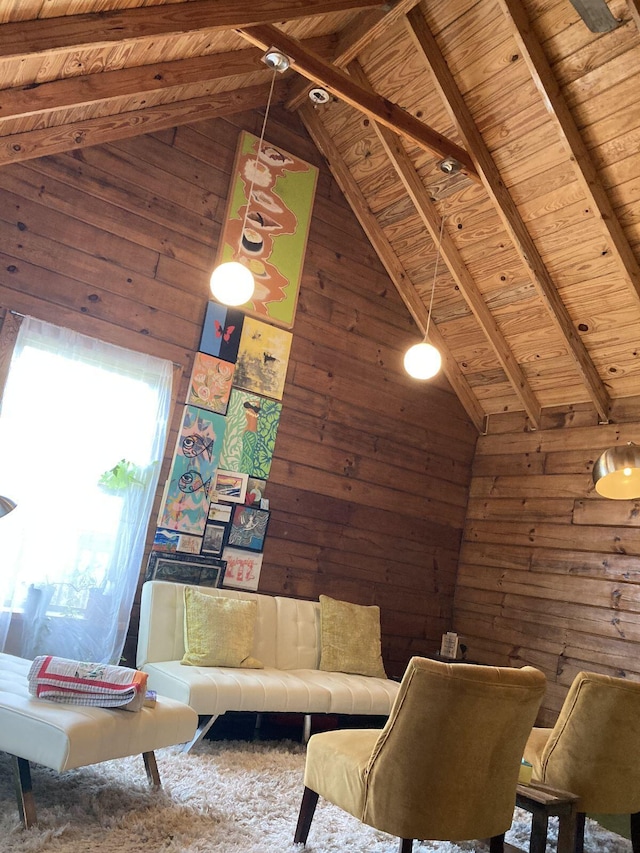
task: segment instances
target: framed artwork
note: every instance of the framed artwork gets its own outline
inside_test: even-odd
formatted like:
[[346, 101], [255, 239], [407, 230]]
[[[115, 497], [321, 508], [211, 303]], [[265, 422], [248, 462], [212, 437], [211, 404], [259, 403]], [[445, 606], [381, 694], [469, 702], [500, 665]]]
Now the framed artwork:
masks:
[[239, 506], [234, 509], [232, 521], [229, 533], [228, 545], [259, 552], [263, 550], [270, 515], [270, 511], [248, 506]]
[[176, 531], [157, 528], [154, 537], [152, 546], [152, 550], [166, 552], [176, 552], [179, 541], [180, 534]]
[[144, 580], [164, 580], [176, 582], [216, 587], [221, 587], [224, 579], [226, 565], [220, 558], [172, 553], [166, 555], [153, 550], [150, 554]]
[[214, 473], [217, 468], [227, 421], [224, 416], [188, 405], [185, 409], [169, 476], [166, 482], [158, 523], [161, 528], [202, 536], [209, 509], [209, 493]]
[[198, 351], [195, 356], [191, 377], [188, 396], [188, 403], [224, 415], [226, 412], [234, 375], [235, 366], [219, 358]]
[[203, 353], [214, 356], [231, 363], [235, 363], [236, 359], [245, 316], [242, 311], [226, 307], [214, 301], [209, 301], [207, 305], [199, 349]]
[[234, 385], [238, 387], [277, 399], [282, 399], [292, 339], [292, 333], [247, 316], [244, 324], [238, 352], [235, 370]]
[[202, 538], [199, 536], [184, 534], [180, 534], [176, 551], [180, 553], [200, 554]]
[[233, 503], [244, 503], [246, 493], [248, 478], [246, 474], [239, 472], [218, 469], [215, 474], [213, 485], [213, 491], [218, 499]]
[[[264, 318], [286, 328], [293, 326], [318, 174], [318, 168], [264, 141], [257, 159], [259, 139], [244, 130], [239, 138], [217, 261], [242, 260], [252, 272], [256, 283], [255, 295], [245, 306], [247, 313]], [[249, 206], [248, 194], [253, 184]], [[247, 205], [249, 209], [245, 225]]]
[[267, 481], [266, 480], [254, 477], [249, 477], [248, 479], [247, 490], [245, 498], [245, 504], [249, 506], [259, 506], [265, 495]]
[[239, 589], [256, 590], [258, 586], [263, 557], [262, 553], [255, 553], [250, 551], [237, 549], [227, 546], [223, 552], [222, 558], [226, 565], [222, 586]]
[[226, 418], [226, 429], [220, 456], [220, 466], [228, 470], [239, 471], [252, 477], [264, 480], [268, 479], [272, 460], [282, 404], [238, 388], [232, 388]]
[[208, 523], [205, 526], [204, 535], [201, 541], [201, 550], [202, 554], [211, 554], [216, 556], [220, 556], [223, 549], [225, 536], [228, 525], [219, 523]]
[[230, 505], [213, 502], [209, 505], [208, 520], [222, 523], [226, 523], [230, 522], [231, 518], [232, 507]]

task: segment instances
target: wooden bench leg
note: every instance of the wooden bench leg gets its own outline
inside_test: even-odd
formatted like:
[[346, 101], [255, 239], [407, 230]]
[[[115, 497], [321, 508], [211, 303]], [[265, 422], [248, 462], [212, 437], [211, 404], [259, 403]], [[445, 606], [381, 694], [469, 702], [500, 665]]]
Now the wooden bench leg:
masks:
[[153, 751], [143, 753], [143, 757], [146, 773], [149, 783], [153, 788], [158, 789], [161, 787], [161, 782], [157, 766], [155, 755]]
[[32, 786], [29, 762], [25, 759], [16, 756], [12, 756], [15, 785], [19, 814], [24, 827], [27, 829], [36, 823], [36, 812], [35, 803], [32, 790]]

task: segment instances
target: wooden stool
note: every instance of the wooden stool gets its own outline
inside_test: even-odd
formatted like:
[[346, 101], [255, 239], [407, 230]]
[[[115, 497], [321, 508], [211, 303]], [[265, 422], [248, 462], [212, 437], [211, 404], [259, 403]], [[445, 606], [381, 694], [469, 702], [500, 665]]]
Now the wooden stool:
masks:
[[530, 841], [530, 853], [545, 853], [548, 827], [548, 817], [553, 816], [559, 817], [557, 853], [573, 853], [576, 835], [577, 796], [568, 792], [555, 789], [538, 782], [533, 782], [527, 785], [521, 784], [517, 785], [516, 805], [532, 814], [532, 823]]

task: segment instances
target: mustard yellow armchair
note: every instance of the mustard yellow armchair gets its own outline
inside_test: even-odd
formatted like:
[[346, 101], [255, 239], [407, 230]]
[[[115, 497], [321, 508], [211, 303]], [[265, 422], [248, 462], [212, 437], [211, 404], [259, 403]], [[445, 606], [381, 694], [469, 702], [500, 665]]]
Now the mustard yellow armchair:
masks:
[[400, 838], [399, 853], [411, 853], [413, 840], [463, 840], [491, 838], [492, 853], [503, 850], [503, 835], [512, 822], [521, 757], [545, 690], [545, 676], [529, 666], [521, 669], [446, 663], [415, 657], [409, 663], [387, 723], [382, 730], [344, 730], [314, 734], [308, 742], [302, 802], [294, 838], [295, 843], [306, 843], [319, 795], [367, 824]]
[[589, 672], [581, 672], [574, 678], [554, 728], [534, 728], [525, 747], [524, 757], [533, 765], [533, 779], [573, 793], [579, 797], [576, 839], [576, 852], [581, 853], [584, 847], [585, 813], [618, 814], [631, 815], [631, 838], [634, 853], [640, 852], [640, 683]]

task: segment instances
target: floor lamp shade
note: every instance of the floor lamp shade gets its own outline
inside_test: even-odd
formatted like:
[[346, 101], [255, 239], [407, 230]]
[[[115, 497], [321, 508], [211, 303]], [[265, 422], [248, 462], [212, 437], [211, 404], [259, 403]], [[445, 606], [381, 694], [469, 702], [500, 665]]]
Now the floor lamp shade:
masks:
[[603, 497], [612, 499], [625, 500], [640, 498], [640, 448], [632, 443], [626, 445], [613, 447], [605, 450], [597, 460], [593, 469], [593, 479], [596, 491]]
[[15, 502], [8, 498], [0, 495], [0, 518], [6, 515], [13, 510], [16, 506]]

